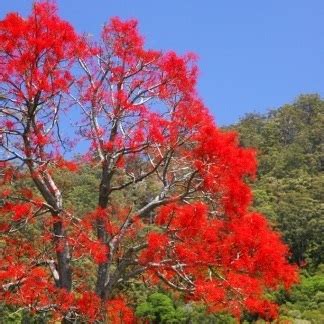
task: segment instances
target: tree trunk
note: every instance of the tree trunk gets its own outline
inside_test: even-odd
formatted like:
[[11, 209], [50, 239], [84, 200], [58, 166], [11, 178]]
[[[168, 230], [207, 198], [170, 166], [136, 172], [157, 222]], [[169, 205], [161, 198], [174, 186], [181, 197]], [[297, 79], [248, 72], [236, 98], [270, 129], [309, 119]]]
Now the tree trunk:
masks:
[[[100, 208], [105, 209], [107, 208], [109, 200], [109, 187], [112, 176], [112, 172], [109, 169], [109, 162], [105, 159], [102, 164], [102, 174], [101, 181], [99, 189], [99, 199], [98, 204]], [[97, 274], [96, 288], [96, 292], [99, 297], [103, 299], [104, 297], [104, 292], [105, 282], [107, 277], [108, 267], [108, 262], [104, 262], [99, 264]], [[106, 231], [103, 220], [97, 219], [96, 223], [97, 231], [97, 236], [100, 241], [107, 244], [108, 234]]]
[[70, 263], [71, 255], [70, 257], [69, 246], [67, 240], [65, 236], [65, 232], [63, 227], [62, 220], [58, 215], [54, 215], [55, 221], [53, 226], [54, 236], [54, 241], [56, 250], [57, 262], [59, 277], [59, 287], [64, 288], [69, 291], [71, 290], [72, 286], [72, 273]]

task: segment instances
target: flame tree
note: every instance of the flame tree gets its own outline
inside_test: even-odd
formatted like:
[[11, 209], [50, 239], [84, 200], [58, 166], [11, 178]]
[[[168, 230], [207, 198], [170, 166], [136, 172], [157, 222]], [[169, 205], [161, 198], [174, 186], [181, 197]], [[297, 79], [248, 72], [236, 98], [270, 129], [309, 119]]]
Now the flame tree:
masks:
[[[269, 319], [276, 317], [276, 306], [265, 298], [264, 291], [290, 286], [296, 279], [295, 269], [286, 262], [287, 250], [277, 233], [273, 232], [262, 215], [250, 212], [251, 191], [244, 179], [254, 176], [256, 169], [254, 150], [239, 147], [236, 134], [219, 130], [196, 92], [197, 69], [194, 54], [180, 56], [173, 52], [163, 52], [146, 49], [135, 20], [123, 21], [115, 18], [105, 25], [98, 43], [78, 35], [70, 24], [59, 17], [54, 3], [36, 2], [27, 19], [11, 12], [0, 23], [0, 142], [1, 184], [0, 229], [1, 233], [0, 294], [2, 303], [28, 309], [33, 312], [51, 312], [53, 317], [67, 322], [77, 320], [131, 323], [135, 321], [124, 291], [126, 284], [139, 277], [148, 284], [161, 284], [166, 289], [177, 291], [188, 300], [205, 302], [211, 311], [227, 310], [238, 317], [244, 309]], [[63, 191], [56, 176], [58, 170], [65, 170], [66, 175], [77, 171], [80, 163], [87, 164], [95, 172], [100, 169], [100, 182], [96, 208], [90, 212], [80, 215], [73, 208], [67, 208]], [[126, 194], [122, 203], [116, 197], [141, 185], [150, 193], [149, 198], [139, 202]], [[64, 151], [75, 149], [76, 140], [87, 144], [87, 151], [79, 154], [78, 160], [67, 160]], [[65, 137], [66, 117], [74, 120], [75, 130], [72, 140]]]

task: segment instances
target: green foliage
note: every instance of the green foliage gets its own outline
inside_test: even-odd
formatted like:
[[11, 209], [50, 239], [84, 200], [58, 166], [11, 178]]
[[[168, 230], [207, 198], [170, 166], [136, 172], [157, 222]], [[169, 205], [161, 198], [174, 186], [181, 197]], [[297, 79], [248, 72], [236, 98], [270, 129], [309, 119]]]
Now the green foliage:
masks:
[[286, 302], [281, 308], [281, 313], [285, 316], [289, 317], [293, 319], [301, 319], [310, 321], [312, 323], [324, 323], [324, 265], [321, 265], [318, 270], [315, 274], [311, 276], [305, 272], [302, 277], [300, 285], [295, 286], [291, 292], [286, 298]]
[[185, 321], [185, 314], [184, 310], [180, 308], [176, 308], [171, 298], [163, 293], [156, 292], [148, 296], [147, 300], [143, 303], [139, 304], [136, 309], [136, 315], [152, 321], [158, 323], [177, 323]]
[[235, 319], [231, 316], [225, 313], [219, 313], [215, 314], [209, 313], [204, 305], [193, 303], [185, 303], [181, 299], [176, 302], [168, 295], [162, 292], [155, 292], [147, 296], [146, 300], [139, 303], [136, 309], [136, 315], [141, 318], [150, 321], [150, 323], [180, 323], [197, 324], [201, 323], [208, 324], [212, 324], [216, 323], [223, 324], [232, 324], [236, 323]]
[[0, 323], [16, 324], [20, 324], [22, 321], [23, 316], [23, 312], [20, 310], [15, 310], [10, 307], [8, 307], [4, 305], [0, 305], [0, 319], [1, 317]]
[[26, 311], [27, 310], [21, 309], [16, 309], [10, 306], [2, 305], [0, 303], [0, 324], [45, 324], [49, 322], [49, 318], [47, 313], [31, 314]]
[[77, 172], [72, 172], [65, 170], [58, 170], [55, 175], [55, 179], [60, 187], [65, 198], [66, 203], [68, 208], [72, 210], [78, 217], [82, 217], [86, 213], [93, 210], [97, 207], [97, 202], [99, 183], [100, 173], [99, 169], [85, 164], [83, 164]]

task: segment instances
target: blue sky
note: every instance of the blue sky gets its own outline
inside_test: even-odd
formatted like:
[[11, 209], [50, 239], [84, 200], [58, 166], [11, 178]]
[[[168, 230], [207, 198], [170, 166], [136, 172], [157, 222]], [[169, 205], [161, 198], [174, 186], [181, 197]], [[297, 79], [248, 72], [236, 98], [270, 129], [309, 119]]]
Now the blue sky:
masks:
[[[318, 0], [235, 0], [165, 0], [159, 1], [139, 0], [58, 0], [60, 15], [70, 21], [78, 31], [98, 35], [101, 27], [111, 16], [119, 16], [123, 18], [137, 18], [140, 23], [140, 29], [146, 40], [148, 47], [158, 49], [171, 49], [181, 53], [192, 51], [198, 54], [200, 71], [199, 86], [200, 95], [215, 117], [218, 124], [223, 125], [235, 122], [246, 113], [255, 111], [263, 112], [294, 100], [301, 93], [318, 93], [324, 96], [324, 0]], [[25, 15], [30, 9], [32, 0], [1, 0], [0, 13], [1, 18], [9, 11], [18, 11]]]

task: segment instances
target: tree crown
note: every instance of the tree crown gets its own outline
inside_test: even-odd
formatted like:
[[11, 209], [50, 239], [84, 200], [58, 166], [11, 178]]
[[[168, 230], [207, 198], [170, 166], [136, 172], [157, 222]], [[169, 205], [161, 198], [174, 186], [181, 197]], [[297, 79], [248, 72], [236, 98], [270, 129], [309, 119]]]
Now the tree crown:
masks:
[[[287, 250], [277, 233], [273, 232], [262, 215], [250, 212], [251, 191], [245, 180], [256, 172], [255, 151], [239, 146], [236, 134], [219, 130], [196, 92], [197, 70], [194, 54], [180, 56], [173, 52], [146, 50], [135, 20], [123, 21], [116, 17], [104, 26], [99, 44], [78, 36], [71, 25], [58, 16], [56, 7], [48, 2], [36, 2], [29, 17], [23, 18], [16, 14], [8, 14], [0, 23], [0, 90], [3, 97], [0, 113], [0, 156], [2, 164], [2, 205], [0, 209], [3, 252], [0, 270], [1, 296], [7, 304], [27, 307], [36, 312], [51, 311], [54, 316], [76, 319], [116, 321], [118, 315], [125, 324], [134, 320], [128, 304], [133, 303], [127, 294], [127, 286], [140, 278], [149, 286], [157, 284], [180, 293], [189, 300], [206, 302], [211, 311], [228, 310], [237, 316], [246, 309], [269, 319], [276, 316], [276, 306], [265, 298], [264, 291], [290, 285], [296, 280], [295, 268], [286, 262]], [[80, 208], [66, 198], [62, 176], [84, 173], [85, 168], [97, 174], [96, 201], [92, 208]], [[63, 136], [64, 118], [67, 114], [75, 119], [75, 139], [89, 143], [87, 152], [80, 152], [78, 157], [68, 161], [63, 153], [65, 149], [75, 150], [75, 144]]]

